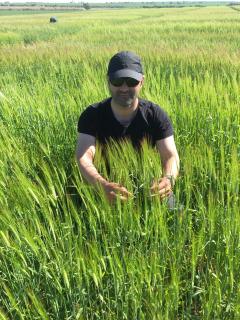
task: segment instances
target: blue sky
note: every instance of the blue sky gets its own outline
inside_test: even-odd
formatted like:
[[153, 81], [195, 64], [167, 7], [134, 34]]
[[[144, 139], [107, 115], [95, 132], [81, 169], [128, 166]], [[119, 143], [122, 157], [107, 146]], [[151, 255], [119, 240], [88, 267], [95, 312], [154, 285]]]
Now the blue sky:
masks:
[[[86, 2], [93, 3], [95, 2], [102, 3], [113, 2], [111, 3], [118, 2], [170, 2], [168, 1], [175, 2], [183, 2], [180, 0], [143, 0], [145, 1], [137, 0], [72, 0], [60, 0], [56, 1], [52, 0], [11, 0], [0, 0], [0, 3], [7, 1], [11, 3], [11, 2], [18, 3], [16, 2], [20, 3], [25, 2], [25, 3], [29, 2], [33, 2], [52, 3], [66, 3], [70, 2], [77, 3]], [[197, 2], [200, 1], [202, 2], [207, 1], [214, 1], [219, 2], [219, 0], [197, 0]], [[230, 2], [237, 2], [240, 0], [230, 0], [228, 1]], [[194, 0], [184, 0], [186, 2], [190, 2], [188, 1], [194, 2]], [[224, 0], [222, 1], [227, 1], [229, 0]]]

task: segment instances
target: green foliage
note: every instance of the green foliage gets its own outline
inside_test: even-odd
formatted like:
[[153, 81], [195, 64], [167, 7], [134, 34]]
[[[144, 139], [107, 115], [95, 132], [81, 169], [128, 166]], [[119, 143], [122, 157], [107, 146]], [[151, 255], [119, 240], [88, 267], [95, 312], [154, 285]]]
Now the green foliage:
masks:
[[[59, 24], [50, 27], [48, 15], [6, 17], [1, 17], [0, 46], [0, 307], [0, 319], [228, 319], [240, 319], [240, 243], [239, 200], [240, 112], [239, 13], [228, 7], [197, 8], [146, 10], [117, 10], [59, 14]], [[105, 154], [107, 161], [102, 160], [99, 145], [95, 163], [100, 172], [110, 180], [124, 185], [134, 194], [128, 202], [109, 206], [101, 193], [82, 181], [74, 157], [78, 116], [86, 106], [108, 96], [105, 78], [108, 61], [112, 54], [121, 49], [133, 50], [141, 54], [145, 68], [145, 82], [141, 96], [160, 104], [168, 112], [175, 128], [175, 137], [181, 160], [181, 172], [175, 188], [177, 203], [185, 205], [182, 211], [169, 211], [167, 205], [149, 194], [149, 188], [153, 179], [161, 176], [160, 158], [156, 151], [145, 142], [138, 154], [127, 141], [121, 145], [111, 144]]]

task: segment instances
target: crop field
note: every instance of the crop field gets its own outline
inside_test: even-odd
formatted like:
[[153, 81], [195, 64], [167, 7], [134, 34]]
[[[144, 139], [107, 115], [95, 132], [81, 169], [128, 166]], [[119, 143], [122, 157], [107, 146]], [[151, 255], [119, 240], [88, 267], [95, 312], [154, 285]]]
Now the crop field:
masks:
[[[118, 320], [174, 320], [179, 319], [240, 320], [240, 314], [240, 160], [240, 12], [230, 6], [197, 8], [113, 10], [57, 13], [59, 21], [55, 24], [49, 24], [49, 14], [5, 15], [1, 12], [0, 21], [0, 320], [51, 320]], [[82, 180], [75, 159], [75, 149], [77, 134], [77, 123], [80, 113], [90, 104], [109, 96], [106, 80], [107, 65], [111, 56], [121, 50], [133, 50], [142, 57], [145, 73], [145, 83], [140, 96], [159, 104], [168, 113], [174, 125], [175, 139], [181, 162], [180, 174], [174, 189], [177, 202], [175, 210], [169, 210], [165, 202], [148, 195], [152, 179], [161, 177], [160, 158], [156, 151], [145, 143], [141, 156], [127, 143], [121, 147], [112, 145], [107, 152], [111, 169], [107, 174], [106, 166], [100, 156], [96, 156], [96, 166], [108, 180], [124, 184], [134, 195], [128, 202], [109, 205], [103, 196]]]

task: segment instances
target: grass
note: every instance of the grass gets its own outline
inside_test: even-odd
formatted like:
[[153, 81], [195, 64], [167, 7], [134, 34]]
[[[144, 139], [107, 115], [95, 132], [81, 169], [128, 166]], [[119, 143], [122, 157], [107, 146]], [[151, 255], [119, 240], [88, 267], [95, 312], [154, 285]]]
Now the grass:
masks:
[[[240, 92], [239, 35], [239, 12], [228, 7], [204, 8], [117, 10], [58, 14], [59, 22], [52, 27], [48, 22], [48, 15], [28, 15], [28, 21], [24, 15], [1, 17], [0, 42], [0, 100], [0, 164], [0, 319], [230, 319], [240, 319], [240, 307], [239, 271], [240, 265], [239, 184], [240, 124], [239, 98]], [[166, 204], [149, 197], [149, 186], [153, 178], [161, 175], [160, 161], [156, 152], [145, 143], [141, 157], [129, 144], [119, 147], [114, 145], [107, 151], [111, 169], [109, 173], [100, 157], [96, 157], [96, 165], [111, 181], [124, 183], [135, 195], [128, 203], [110, 207], [102, 196], [82, 181], [74, 157], [77, 121], [80, 113], [87, 105], [105, 98], [108, 94], [105, 77], [108, 60], [117, 50], [128, 49], [138, 52], [144, 61], [146, 80], [141, 96], [160, 104], [168, 113], [174, 125], [176, 142], [181, 161], [181, 170], [175, 191], [178, 202], [184, 204], [183, 213], [169, 212]]]

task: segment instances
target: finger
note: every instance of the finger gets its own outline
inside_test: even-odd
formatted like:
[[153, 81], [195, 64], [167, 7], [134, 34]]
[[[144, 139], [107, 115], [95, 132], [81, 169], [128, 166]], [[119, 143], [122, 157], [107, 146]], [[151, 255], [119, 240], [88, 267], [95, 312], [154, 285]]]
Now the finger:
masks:
[[119, 199], [122, 201], [127, 201], [128, 199], [128, 197], [124, 196], [121, 195], [114, 192], [111, 192], [111, 197], [109, 198], [109, 202], [111, 203], [115, 202], [118, 198]]
[[161, 193], [160, 198], [163, 199], [170, 196], [172, 192], [173, 191], [169, 191], [164, 194], [162, 194]]
[[150, 190], [156, 191], [159, 190], [166, 188], [171, 187], [171, 183], [169, 182], [170, 181], [165, 179], [159, 182], [154, 182], [151, 187]]
[[161, 195], [168, 193], [172, 191], [171, 186], [167, 186], [167, 187], [159, 189], [158, 193]]
[[170, 195], [172, 192], [171, 188], [167, 189], [168, 188], [164, 188], [166, 189], [158, 190], [150, 195], [150, 196], [154, 197], [157, 196], [161, 196], [159, 197], [163, 198]]
[[107, 195], [108, 201], [111, 203], [115, 201], [116, 200], [116, 196], [117, 196], [115, 192], [114, 191], [110, 191]]
[[160, 193], [151, 194], [150, 197], [158, 197], [161, 201], [165, 199], [166, 198], [168, 198], [171, 194], [171, 192], [166, 194], [160, 195], [158, 194]]
[[120, 193], [117, 192], [117, 193], [113, 191], [112, 190], [109, 194], [111, 195], [111, 199], [114, 200], [116, 200], [118, 198], [122, 200], [127, 200], [129, 195], [128, 194], [124, 195]]
[[117, 190], [115, 192], [119, 193], [125, 196], [131, 196], [132, 194], [132, 193], [128, 191], [125, 187], [119, 187], [114, 189]]
[[165, 180], [160, 180], [159, 185], [158, 183], [159, 189], [161, 189], [165, 188], [169, 186], [171, 187], [171, 184], [169, 180], [170, 179], [163, 179]]
[[133, 196], [133, 194], [126, 189], [125, 190], [121, 190], [121, 194], [124, 196]]
[[152, 188], [150, 189], [151, 193], [160, 195], [165, 194], [172, 191], [172, 189], [170, 185], [169, 185], [165, 187], [160, 187], [160, 185], [157, 186], [159, 187]]
[[122, 201], [127, 201], [128, 199], [128, 197], [122, 196], [121, 195], [117, 197]]

